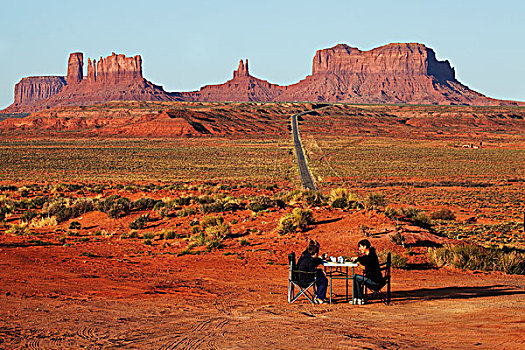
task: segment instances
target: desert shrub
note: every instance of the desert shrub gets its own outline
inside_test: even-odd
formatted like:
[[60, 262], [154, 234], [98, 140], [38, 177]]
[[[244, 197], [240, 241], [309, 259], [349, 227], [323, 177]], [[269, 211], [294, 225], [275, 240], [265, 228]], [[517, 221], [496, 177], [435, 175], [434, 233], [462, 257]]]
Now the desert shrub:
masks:
[[57, 226], [58, 222], [57, 223], [56, 217], [52, 216], [53, 217], [43, 217], [39, 219], [35, 218], [29, 223], [29, 227], [33, 228], [37, 228], [48, 227]]
[[170, 229], [165, 229], [161, 234], [163, 238], [163, 239], [167, 240], [170, 239], [174, 239], [178, 237], [178, 235], [174, 230]]
[[161, 207], [157, 209], [156, 210], [156, 211], [160, 217], [165, 218], [169, 216], [170, 214], [170, 209], [166, 207]]
[[228, 224], [220, 223], [222, 224], [207, 227], [205, 230], [206, 235], [205, 240], [207, 252], [208, 251], [222, 247], [224, 239], [230, 236], [230, 228]]
[[142, 236], [143, 238], [147, 240], [149, 239], [153, 239], [155, 236], [156, 235], [152, 232], [144, 232]]
[[76, 230], [77, 230], [81, 229], [81, 225], [80, 223], [76, 221], [72, 221], [69, 226], [69, 229]]
[[192, 199], [192, 197], [179, 197], [174, 200], [174, 203], [179, 206], [186, 206], [190, 204]]
[[363, 205], [352, 192], [345, 188], [337, 188], [332, 190], [329, 197], [330, 199], [330, 203], [331, 207], [336, 208], [347, 209], [345, 208], [359, 209], [363, 208]]
[[387, 201], [384, 194], [378, 193], [371, 193], [366, 196], [364, 203], [365, 208], [370, 209], [377, 209], [382, 207], [386, 207]]
[[462, 269], [490, 271], [501, 271], [511, 274], [525, 274], [525, 253], [495, 248], [485, 248], [474, 245], [448, 245], [438, 248], [429, 248], [427, 252], [430, 262], [438, 267], [445, 266], [451, 266]]
[[152, 245], [152, 243], [151, 239], [145, 239], [144, 241], [144, 245]]
[[385, 263], [386, 262], [388, 253], [392, 254], [391, 255], [391, 266], [392, 268], [401, 269], [407, 269], [408, 267], [408, 261], [407, 257], [404, 256], [394, 252], [388, 251], [383, 251], [378, 254], [378, 257], [381, 263]]
[[137, 230], [132, 230], [128, 233], [127, 238], [139, 238], [139, 234]]
[[431, 227], [431, 221], [429, 217], [423, 212], [421, 212], [416, 215], [416, 216], [412, 218], [412, 222], [416, 225], [423, 228], [427, 228], [427, 229]]
[[391, 241], [397, 245], [404, 246], [405, 242], [405, 237], [400, 233], [402, 232], [398, 232], [390, 236]]
[[190, 236], [189, 241], [191, 243], [189, 243], [187, 248], [190, 249], [197, 246], [201, 246], [205, 244], [205, 235], [204, 231], [200, 231]]
[[201, 221], [200, 225], [201, 225], [202, 228], [206, 230], [209, 227], [222, 225], [224, 220], [222, 216], [205, 216]]
[[73, 204], [71, 206], [71, 217], [74, 218], [78, 217], [86, 213], [93, 211], [97, 208], [97, 204], [94, 199], [90, 198], [80, 198], [76, 200], [75, 200]]
[[28, 229], [26, 225], [20, 225], [14, 224], [4, 233], [8, 234], [19, 235], [17, 236], [23, 235], [27, 235], [31, 234], [30, 230]]
[[393, 253], [391, 256], [391, 265], [393, 268], [402, 269], [407, 269], [408, 267], [407, 261], [407, 257], [401, 255], [396, 253]]
[[243, 238], [239, 240], [239, 244], [242, 246], [247, 246], [251, 245], [250, 241], [246, 239]]
[[300, 196], [302, 191], [300, 190], [294, 190], [292, 191], [285, 191], [278, 193], [276, 197], [279, 199], [280, 199], [286, 203], [290, 204], [296, 202], [297, 200]]
[[309, 206], [320, 206], [326, 202], [327, 198], [320, 192], [319, 191], [305, 190], [304, 192], [303, 190], [301, 197], [304, 202], [305, 203]]
[[42, 196], [33, 198], [29, 201], [29, 205], [28, 208], [31, 209], [41, 209], [46, 202], [47, 202], [49, 198], [46, 196]]
[[432, 220], [455, 220], [456, 218], [455, 214], [450, 209], [446, 208], [443, 208], [437, 211], [433, 212], [432, 212], [430, 216]]
[[119, 218], [128, 215], [130, 211], [131, 207], [131, 203], [129, 199], [124, 197], [121, 197], [117, 195], [111, 195], [104, 200], [99, 203], [99, 209], [107, 214], [111, 218]]
[[132, 206], [133, 210], [143, 211], [146, 210], [150, 210], [154, 208], [159, 202], [162, 203], [162, 201], [152, 199], [152, 198], [147, 197], [143, 197], [143, 198], [138, 199], [132, 203]]
[[55, 214], [55, 215], [57, 222], [61, 223], [66, 221], [72, 218], [73, 216], [73, 211], [71, 207], [64, 207], [59, 211]]
[[238, 203], [231, 201], [229, 201], [224, 204], [224, 211], [229, 211], [233, 212], [238, 210], [242, 208], [241, 207]]
[[207, 227], [205, 230], [207, 236], [211, 239], [217, 239], [222, 240], [230, 236], [231, 231], [229, 225], [222, 223], [221, 224]]
[[149, 219], [149, 214], [143, 214], [138, 217], [129, 224], [130, 229], [136, 230], [144, 228]]
[[401, 215], [399, 211], [398, 211], [394, 208], [393, 208], [387, 207], [389, 208], [386, 208], [384, 213], [388, 218], [393, 219]]
[[212, 203], [206, 203], [201, 205], [201, 212], [205, 214], [212, 213], [216, 213], [224, 211], [224, 206], [222, 202], [223, 201], [216, 201]]
[[422, 211], [419, 209], [411, 207], [406, 207], [408, 208], [403, 208], [398, 212], [397, 213], [402, 216], [406, 219], [414, 224], [423, 228], [427, 228], [427, 229], [431, 227], [431, 221], [429, 217]]
[[193, 202], [197, 204], [207, 204], [212, 203], [216, 200], [212, 197], [207, 195], [202, 195], [204, 196], [195, 197], [193, 198]]
[[200, 233], [202, 230], [203, 229], [199, 226], [191, 226], [190, 231], [193, 234]]
[[253, 198], [248, 204], [246, 208], [254, 212], [258, 212], [274, 207], [285, 208], [286, 204], [282, 200], [278, 199], [272, 199], [266, 196], [259, 196], [254, 198]]
[[32, 219], [37, 217], [38, 215], [39, 214], [32, 210], [29, 210], [22, 214], [20, 218], [20, 222], [25, 223], [29, 223]]
[[294, 232], [298, 228], [302, 230], [306, 229], [308, 226], [314, 222], [312, 215], [312, 210], [308, 209], [295, 208], [291, 213], [287, 214], [280, 219], [277, 229], [277, 233], [280, 235], [284, 235], [288, 233]]
[[196, 210], [193, 208], [184, 208], [182, 209], [177, 211], [176, 214], [179, 217], [183, 217], [191, 215], [195, 215], [196, 214]]
[[339, 208], [343, 209], [348, 207], [348, 202], [346, 198], [342, 197], [339, 197], [332, 201], [331, 206], [331, 207], [335, 208]]

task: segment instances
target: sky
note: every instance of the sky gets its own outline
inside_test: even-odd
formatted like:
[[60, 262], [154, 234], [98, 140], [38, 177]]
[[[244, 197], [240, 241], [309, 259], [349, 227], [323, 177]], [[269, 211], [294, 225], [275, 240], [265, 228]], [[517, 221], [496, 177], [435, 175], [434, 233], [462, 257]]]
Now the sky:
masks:
[[2, 1], [0, 12], [0, 110], [14, 101], [14, 86], [22, 77], [44, 75], [66, 75], [69, 53], [84, 52], [84, 59], [110, 56], [112, 52], [133, 56], [142, 55], [144, 77], [168, 91], [194, 91], [205, 85], [222, 83], [230, 79], [241, 58], [248, 58], [251, 75], [285, 86], [297, 82], [311, 73], [312, 61], [316, 51], [343, 43], [366, 51], [389, 43], [418, 42], [432, 48], [439, 60], [448, 60], [455, 69], [457, 79], [472, 89], [494, 98], [525, 101], [525, 0], [442, 0], [438, 1], [416, 0], [337, 1], [283, 0], [234, 1], [176, 0], [134, 1], [91, 0], [87, 1], [26, 0], [22, 1]]

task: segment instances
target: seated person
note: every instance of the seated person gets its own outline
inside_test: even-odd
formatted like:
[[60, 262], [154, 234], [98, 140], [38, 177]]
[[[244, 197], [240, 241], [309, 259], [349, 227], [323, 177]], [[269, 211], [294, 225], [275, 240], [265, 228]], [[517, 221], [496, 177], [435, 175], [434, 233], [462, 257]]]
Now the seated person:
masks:
[[[328, 280], [325, 275], [323, 270], [317, 268], [318, 265], [322, 264], [323, 260], [318, 257], [319, 251], [319, 243], [313, 240], [310, 240], [307, 249], [302, 254], [297, 263], [297, 270], [312, 272], [316, 272], [316, 284], [317, 290], [316, 295], [314, 298], [314, 303], [321, 304], [325, 302]], [[297, 278], [300, 283], [307, 284], [311, 283], [314, 280], [312, 275], [298, 273]], [[326, 253], [322, 256], [325, 257]]]
[[364, 275], [355, 274], [353, 278], [353, 300], [350, 302], [355, 305], [363, 305], [365, 302], [363, 295], [363, 286], [365, 285], [372, 290], [378, 290], [383, 286], [385, 282], [381, 272], [378, 258], [374, 247], [372, 247], [370, 241], [365, 239], [358, 242], [358, 248], [361, 256], [352, 258], [352, 262], [357, 262], [364, 267]]

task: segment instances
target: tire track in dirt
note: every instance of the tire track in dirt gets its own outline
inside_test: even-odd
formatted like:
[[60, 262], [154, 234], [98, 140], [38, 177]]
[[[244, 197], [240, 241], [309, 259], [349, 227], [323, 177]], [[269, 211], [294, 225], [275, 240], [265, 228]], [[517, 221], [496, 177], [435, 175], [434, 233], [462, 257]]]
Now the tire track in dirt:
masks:
[[25, 349], [34, 350], [44, 350], [44, 348], [40, 347], [40, 341], [41, 339], [37, 337], [38, 338], [33, 338], [28, 340], [26, 344]]
[[213, 318], [201, 321], [196, 324], [190, 329], [182, 335], [178, 336], [173, 340], [159, 347], [159, 350], [173, 350], [178, 349], [182, 350], [205, 349], [217, 349], [215, 338], [224, 336], [224, 332], [220, 331], [229, 323], [229, 320], [221, 318]]

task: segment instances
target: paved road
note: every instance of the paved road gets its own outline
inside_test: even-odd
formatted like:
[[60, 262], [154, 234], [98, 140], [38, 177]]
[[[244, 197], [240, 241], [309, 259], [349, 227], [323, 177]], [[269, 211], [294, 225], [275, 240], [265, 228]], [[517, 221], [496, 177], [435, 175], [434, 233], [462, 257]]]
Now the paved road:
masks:
[[308, 113], [313, 111], [309, 111], [293, 115], [291, 118], [292, 133], [294, 142], [297, 161], [299, 172], [304, 189], [317, 190], [314, 180], [309, 170], [304, 154], [301, 142], [299, 135], [297, 117]]

